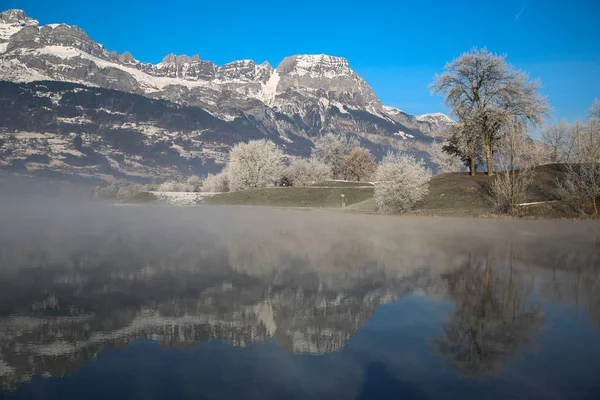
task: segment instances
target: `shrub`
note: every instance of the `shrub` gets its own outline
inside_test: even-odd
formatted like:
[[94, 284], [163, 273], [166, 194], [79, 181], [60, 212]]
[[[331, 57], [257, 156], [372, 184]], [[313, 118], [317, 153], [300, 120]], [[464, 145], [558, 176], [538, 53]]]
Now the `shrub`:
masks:
[[308, 159], [300, 158], [294, 160], [288, 168], [287, 176], [290, 180], [293, 186], [306, 186], [318, 182], [329, 180], [332, 176], [332, 170], [328, 165], [315, 159]]
[[382, 161], [377, 170], [376, 177], [377, 181], [375, 187], [375, 202], [377, 210], [382, 213], [404, 213], [413, 209], [416, 204], [428, 193], [428, 182], [432, 175], [430, 170], [426, 168], [423, 160], [417, 159], [413, 156], [402, 154], [389, 153]]

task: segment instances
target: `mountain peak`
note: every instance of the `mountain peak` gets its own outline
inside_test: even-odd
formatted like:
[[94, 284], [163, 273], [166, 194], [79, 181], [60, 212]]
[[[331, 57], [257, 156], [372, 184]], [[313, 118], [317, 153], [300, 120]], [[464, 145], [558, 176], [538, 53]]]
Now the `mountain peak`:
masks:
[[445, 114], [441, 113], [429, 113], [427, 114], [423, 114], [416, 117], [418, 121], [426, 122], [430, 122], [435, 121], [446, 123], [452, 123], [454, 122], [450, 117]]
[[125, 63], [131, 64], [135, 64], [139, 63], [131, 54], [129, 51], [125, 51], [122, 55], [119, 56], [119, 61]]
[[39, 22], [27, 16], [23, 10], [17, 9], [11, 9], [0, 13], [0, 21], [11, 24], [17, 24], [23, 26], [38, 26]]
[[191, 57], [190, 57], [186, 55], [176, 55], [173, 53], [171, 53], [166, 56], [165, 56], [161, 62], [161, 63], [168, 64], [188, 64], [194, 62], [198, 62], [200, 61], [200, 57], [196, 54]]
[[280, 74], [285, 74], [294, 72], [302, 76], [306, 74], [314, 73], [319, 74], [325, 71], [335, 71], [339, 75], [347, 74], [351, 73], [347, 59], [323, 54], [308, 54], [304, 55], [296, 55], [284, 58], [277, 68]]

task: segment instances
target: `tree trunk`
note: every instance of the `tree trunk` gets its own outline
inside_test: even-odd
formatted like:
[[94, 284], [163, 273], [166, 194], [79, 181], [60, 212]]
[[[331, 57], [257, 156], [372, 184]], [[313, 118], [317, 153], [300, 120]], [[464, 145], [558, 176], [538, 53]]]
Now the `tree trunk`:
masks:
[[470, 176], [475, 176], [476, 172], [476, 148], [475, 139], [472, 139], [472, 140], [470, 144], [470, 149], [469, 164]]
[[487, 135], [486, 134], [485, 143], [485, 151], [486, 155], [487, 165], [488, 176], [492, 176], [494, 175], [493, 166], [493, 157], [492, 146], [492, 142], [491, 138]]

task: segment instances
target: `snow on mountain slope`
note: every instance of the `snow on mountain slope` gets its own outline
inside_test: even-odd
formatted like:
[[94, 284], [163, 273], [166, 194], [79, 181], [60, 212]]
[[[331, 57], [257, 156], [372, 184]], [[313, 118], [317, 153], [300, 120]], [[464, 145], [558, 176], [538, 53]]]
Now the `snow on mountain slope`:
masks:
[[[247, 98], [256, 99], [268, 106], [290, 106], [290, 91], [309, 98], [322, 97], [336, 97], [356, 108], [382, 109], [377, 97], [360, 76], [351, 70], [346, 59], [325, 55], [300, 55], [285, 58], [275, 70], [268, 63], [256, 64], [251, 60], [234, 61], [219, 67], [209, 61], [202, 60], [196, 55], [192, 57], [168, 55], [157, 65], [139, 62], [129, 53], [119, 54], [108, 51], [92, 40], [79, 27], [62, 24], [53, 24], [40, 27], [35, 20], [26, 17], [22, 11], [12, 10], [1, 13], [0, 26], [3, 55], [0, 61], [5, 67], [0, 69], [0, 79], [23, 82], [36, 80], [43, 76], [62, 81], [71, 81], [137, 93], [165, 97], [175, 101], [177, 95], [164, 90], [169, 86], [181, 86], [186, 89], [205, 86], [208, 90], [197, 93], [203, 98], [197, 105], [203, 106], [211, 102], [217, 105], [225, 92], [233, 92]], [[6, 64], [15, 64], [14, 59], [19, 61], [19, 73], [11, 73], [11, 66]]]
[[[102, 70], [114, 68], [130, 75], [139, 85], [145, 93], [149, 94], [161, 90], [170, 85], [180, 85], [188, 87], [205, 86], [207, 82], [201, 81], [191, 81], [167, 77], [158, 77], [149, 75], [135, 68], [112, 62], [94, 56], [74, 47], [53, 45], [34, 49], [19, 48], [13, 51], [12, 54], [27, 57], [40, 58], [45, 56], [58, 58], [64, 61], [74, 59], [76, 63], [80, 64], [84, 60], [90, 61], [97, 67]], [[35, 77], [35, 70], [31, 69], [31, 76], [23, 76], [21, 81], [25, 81], [40, 80]], [[57, 63], [53, 65], [64, 67], [63, 72], [69, 69], [69, 63]], [[82, 79], [77, 82], [84, 82]]]
[[10, 37], [18, 32], [26, 26], [38, 26], [39, 22], [26, 16], [24, 12], [20, 10], [8, 10], [0, 14], [0, 54], [6, 52]]
[[[210, 144], [202, 156], [212, 162], [222, 160], [230, 145], [250, 137], [267, 137], [280, 143], [289, 151], [304, 155], [317, 137], [328, 132], [354, 136], [378, 158], [390, 150], [411, 150], [427, 159], [427, 147], [438, 131], [454, 121], [442, 114], [425, 114], [417, 118], [392, 107], [385, 107], [365, 80], [352, 70], [347, 59], [323, 54], [296, 55], [284, 58], [275, 69], [267, 62], [258, 64], [251, 60], [238, 60], [219, 66], [196, 55], [192, 56], [169, 54], [158, 64], [139, 62], [128, 52], [121, 54], [109, 51], [89, 37], [80, 27], [63, 24], [42, 25], [19, 10], [0, 12], [0, 81], [17, 82], [52, 81], [78, 84], [140, 95], [150, 99], [162, 99], [173, 103], [169, 107], [188, 106], [201, 114], [206, 112], [218, 120], [194, 120], [198, 126], [186, 127], [186, 131], [195, 132], [194, 149]], [[30, 86], [24, 85], [25, 92], [8, 90], [4, 95], [10, 103], [27, 104]], [[107, 108], [104, 104], [101, 110], [88, 110], [93, 126], [102, 128], [102, 115]], [[23, 128], [14, 120], [0, 121], [0, 133]], [[172, 150], [189, 154], [189, 142], [171, 145]], [[248, 133], [245, 138], [238, 133], [230, 137], [229, 123]], [[162, 129], [152, 121], [159, 119], [157, 115], [144, 123], [156, 132]], [[49, 89], [51, 98], [59, 95], [54, 90], [63, 91], [63, 86]], [[46, 118], [58, 118], [62, 110], [54, 110]], [[168, 133], [169, 141], [179, 133], [173, 127]], [[121, 106], [112, 112], [127, 113], [127, 107]], [[200, 133], [209, 130], [216, 141]], [[146, 135], [148, 130], [137, 127], [137, 132]], [[76, 103], [76, 107], [96, 106]], [[34, 113], [23, 118], [37, 118]], [[101, 131], [88, 133], [102, 136]], [[42, 107], [43, 101], [34, 100]], [[112, 93], [116, 99], [123, 96]], [[23, 150], [18, 157], [27, 155]], [[25, 128], [39, 130], [36, 126]], [[143, 173], [153, 173], [149, 168]], [[136, 172], [128, 169], [128, 175]]]
[[451, 118], [446, 115], [442, 113], [428, 113], [430, 114], [425, 114], [417, 116], [416, 119], [420, 121], [427, 122], [446, 122], [450, 123], [454, 122]]

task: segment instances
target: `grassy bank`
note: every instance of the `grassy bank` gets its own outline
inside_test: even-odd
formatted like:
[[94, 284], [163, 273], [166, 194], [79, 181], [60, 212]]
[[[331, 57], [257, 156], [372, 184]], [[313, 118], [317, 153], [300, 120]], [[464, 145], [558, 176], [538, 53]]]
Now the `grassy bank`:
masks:
[[[341, 209], [341, 195], [344, 194], [346, 211], [360, 213], [375, 213], [374, 187], [371, 183], [336, 181], [327, 181], [304, 187], [275, 187], [217, 194], [211, 197], [205, 197], [202, 203], [208, 205], [229, 205], [318, 208]], [[465, 173], [448, 173], [433, 177], [429, 183], [429, 191], [414, 214], [425, 215], [474, 216], [488, 215], [492, 213], [492, 203], [490, 189], [495, 177], [480, 173], [473, 177]], [[572, 217], [558, 198], [557, 181], [564, 177], [565, 165], [545, 165], [536, 168], [534, 182], [526, 197], [526, 202], [544, 202], [544, 204], [523, 206], [521, 215], [540, 217]], [[139, 194], [132, 201], [136, 203], [152, 203], [155, 199], [147, 194]]]
[[[430, 215], [472, 215], [476, 216], [491, 213], [492, 199], [490, 194], [491, 186], [496, 177], [480, 173], [472, 177], [465, 173], [449, 173], [433, 177], [430, 182], [428, 195], [424, 198], [419, 210], [419, 214]], [[559, 199], [557, 181], [563, 178], [566, 166], [557, 164], [539, 166], [535, 170], [535, 178], [526, 195], [526, 202], [552, 202]], [[523, 206], [522, 215], [557, 217], [565, 216], [567, 212], [559, 202], [532, 206]], [[501, 172], [497, 175], [505, 174]]]
[[296, 187], [281, 187], [257, 189], [235, 192], [224, 193], [205, 199], [205, 204], [220, 205], [243, 205], [289, 207], [335, 208], [341, 208], [341, 196], [343, 193], [346, 205], [350, 205], [364, 201], [373, 197], [374, 189], [372, 185], [363, 188], [364, 184], [333, 187], [324, 183], [322, 188], [318, 186]]

